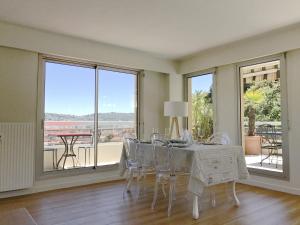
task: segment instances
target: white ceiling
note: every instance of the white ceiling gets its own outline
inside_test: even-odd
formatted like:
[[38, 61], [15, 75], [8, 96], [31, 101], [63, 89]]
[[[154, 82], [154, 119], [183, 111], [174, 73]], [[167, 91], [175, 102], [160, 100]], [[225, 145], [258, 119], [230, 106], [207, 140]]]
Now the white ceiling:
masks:
[[295, 0], [0, 0], [0, 20], [54, 32], [130, 48], [148, 52], [172, 59], [178, 59], [203, 50], [253, 36], [292, 24], [300, 22], [300, 0]]

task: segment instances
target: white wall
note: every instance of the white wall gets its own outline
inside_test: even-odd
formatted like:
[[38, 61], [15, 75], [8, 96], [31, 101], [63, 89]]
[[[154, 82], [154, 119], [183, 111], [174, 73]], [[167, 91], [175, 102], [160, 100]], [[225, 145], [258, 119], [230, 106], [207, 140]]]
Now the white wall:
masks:
[[151, 71], [145, 71], [145, 75], [142, 79], [141, 86], [142, 91], [141, 96], [141, 110], [142, 136], [145, 140], [149, 140], [149, 138], [154, 129], [158, 129], [158, 131], [164, 133], [165, 128], [169, 127], [168, 118], [164, 116], [164, 101], [168, 101], [169, 97], [169, 76], [165, 74], [160, 73]]
[[178, 74], [174, 73], [171, 73], [169, 79], [169, 85], [170, 85], [169, 89], [170, 101], [182, 101], [183, 99], [183, 83], [182, 85], [183, 80], [182, 76]]
[[36, 122], [36, 108], [37, 88], [38, 54], [33, 52], [19, 50], [10, 48], [0, 47], [0, 122]]
[[175, 70], [173, 61], [168, 60], [152, 55], [139, 51], [121, 47], [101, 43], [73, 37], [34, 29], [16, 25], [0, 22], [0, 46], [4, 46], [22, 49], [40, 53], [52, 54], [57, 56], [61, 56], [75, 58], [83, 60], [87, 60], [95, 62], [127, 67], [132, 68], [149, 70], [168, 73], [176, 71]]
[[216, 81], [216, 93], [217, 105], [216, 127], [217, 131], [222, 132], [226, 132], [229, 136], [233, 143], [238, 143], [238, 133], [237, 129], [238, 125], [237, 96], [236, 84], [235, 79], [236, 79], [235, 68], [233, 65], [225, 65], [227, 66], [222, 66], [217, 69], [215, 83]]

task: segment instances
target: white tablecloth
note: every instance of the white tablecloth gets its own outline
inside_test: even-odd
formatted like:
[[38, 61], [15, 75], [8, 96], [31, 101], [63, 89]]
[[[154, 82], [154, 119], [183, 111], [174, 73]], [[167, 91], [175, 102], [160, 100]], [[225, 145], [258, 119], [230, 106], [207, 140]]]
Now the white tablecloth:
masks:
[[[243, 149], [241, 146], [225, 145], [206, 145], [194, 144], [184, 148], [174, 148], [175, 156], [175, 167], [191, 171], [191, 174], [188, 189], [191, 192], [197, 195], [201, 195], [204, 187], [220, 183], [223, 183], [231, 181], [236, 181], [240, 179], [247, 179], [249, 175], [247, 169]], [[153, 161], [153, 146], [150, 144], [140, 144], [139, 148], [143, 149], [145, 160], [150, 165]], [[124, 147], [123, 148], [122, 155], [120, 161], [120, 176], [124, 175], [126, 168], [126, 155]]]
[[190, 147], [194, 152], [190, 178], [188, 188], [189, 191], [197, 195], [201, 195], [203, 191], [204, 187], [227, 182], [233, 181], [237, 181], [241, 179], [247, 179], [249, 175], [246, 164], [243, 149], [241, 146], [224, 145], [208, 146], [194, 145]]

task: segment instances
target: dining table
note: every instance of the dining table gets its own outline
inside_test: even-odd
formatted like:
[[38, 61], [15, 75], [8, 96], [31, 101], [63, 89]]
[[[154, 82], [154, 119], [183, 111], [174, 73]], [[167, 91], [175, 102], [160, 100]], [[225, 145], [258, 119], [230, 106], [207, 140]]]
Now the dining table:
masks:
[[76, 154], [74, 152], [74, 146], [77, 141], [79, 137], [90, 137], [93, 135], [90, 133], [56, 133], [52, 134], [49, 134], [49, 136], [53, 136], [57, 137], [61, 139], [63, 143], [65, 148], [63, 153], [57, 163], [57, 169], [60, 164], [63, 160], [63, 163], [62, 168], [65, 169], [65, 167], [66, 161], [68, 157], [72, 157], [71, 158], [73, 162], [73, 167], [75, 167]]
[[[238, 207], [240, 203], [237, 197], [235, 189], [235, 183], [242, 179], [247, 179], [249, 175], [246, 165], [244, 151], [241, 145], [224, 145], [205, 143], [194, 143], [187, 146], [173, 146], [174, 158], [174, 163], [177, 170], [183, 170], [189, 173], [188, 191], [193, 194], [193, 210], [192, 215], [194, 219], [199, 219], [199, 212], [198, 203], [199, 199], [203, 194], [204, 188], [223, 183], [231, 183], [231, 191], [233, 202]], [[154, 149], [152, 143], [136, 143], [139, 145], [138, 149], [143, 149], [144, 159], [143, 161], [150, 165], [154, 165]], [[125, 174], [126, 170], [126, 151], [124, 145], [123, 148], [119, 166], [121, 176]], [[134, 157], [133, 152], [130, 157]]]

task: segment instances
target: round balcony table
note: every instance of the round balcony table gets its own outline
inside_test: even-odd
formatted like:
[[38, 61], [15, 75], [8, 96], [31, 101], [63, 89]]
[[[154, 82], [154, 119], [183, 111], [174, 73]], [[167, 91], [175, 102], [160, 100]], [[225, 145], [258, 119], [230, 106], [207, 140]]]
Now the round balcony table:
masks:
[[58, 161], [57, 166], [58, 167], [62, 161], [63, 159], [63, 164], [62, 168], [65, 169], [66, 158], [71, 157], [73, 162], [73, 167], [75, 167], [76, 154], [75, 154], [73, 149], [74, 145], [80, 136], [81, 137], [90, 137], [93, 135], [90, 133], [57, 133], [55, 134], [49, 134], [49, 136], [55, 136], [60, 138], [64, 144], [65, 148], [64, 152]]

